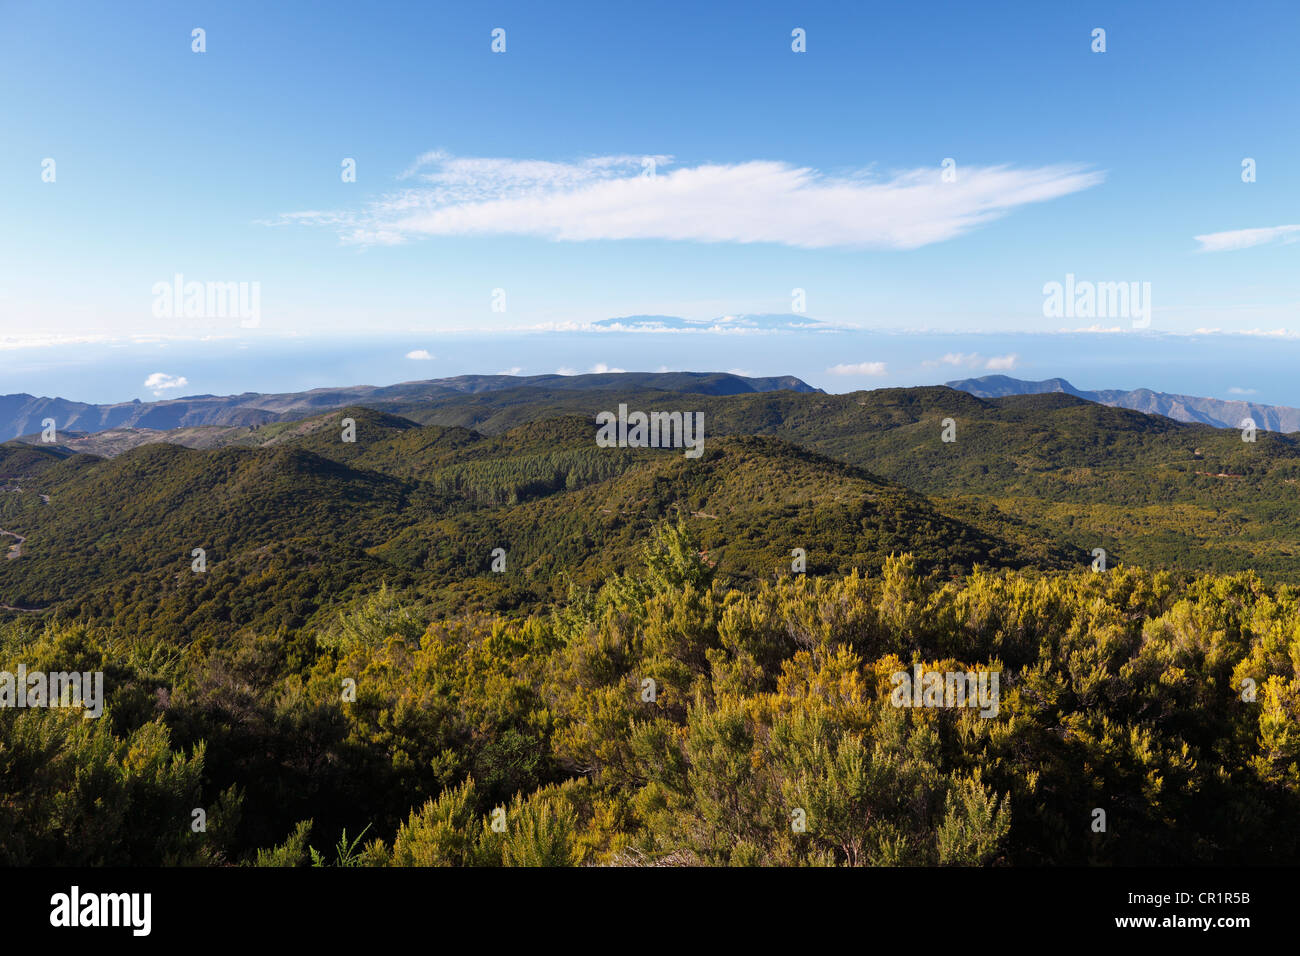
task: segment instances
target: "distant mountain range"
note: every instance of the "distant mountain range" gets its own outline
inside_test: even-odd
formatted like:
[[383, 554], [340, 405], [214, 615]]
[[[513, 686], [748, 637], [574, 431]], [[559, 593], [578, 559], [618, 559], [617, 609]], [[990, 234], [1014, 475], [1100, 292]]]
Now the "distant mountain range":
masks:
[[455, 396], [528, 387], [565, 391], [610, 388], [642, 391], [649, 389], [711, 395], [730, 395], [781, 390], [810, 393], [821, 391], [792, 376], [757, 378], [724, 373], [669, 372], [633, 373], [573, 375], [469, 375], [384, 386], [359, 386], [315, 389], [302, 392], [272, 394], [250, 393], [229, 396], [197, 395], [152, 402], [94, 404], [22, 394], [0, 395], [0, 441], [41, 432], [44, 420], [53, 418], [59, 431], [93, 433], [122, 428], [162, 430], [200, 426], [252, 426], [296, 419], [346, 406], [374, 406], [416, 403]]
[[[564, 396], [593, 391], [612, 390], [631, 394], [658, 391], [715, 396], [728, 396], [780, 391], [813, 394], [825, 393], [794, 376], [749, 377], [727, 373], [677, 372], [630, 372], [574, 375], [468, 375], [376, 387], [366, 385], [281, 393], [247, 393], [226, 396], [196, 395], [151, 402], [96, 404], [24, 394], [0, 395], [0, 441], [40, 433], [45, 420], [53, 417], [62, 438], [128, 429], [156, 432], [211, 426], [242, 428], [292, 421], [349, 406], [378, 407], [408, 415], [419, 405], [442, 404], [468, 397], [502, 393], [510, 400], [533, 402], [547, 394], [561, 404]], [[986, 400], [1010, 396], [1058, 393], [1097, 403], [1166, 417], [1177, 421], [1237, 429], [1245, 418], [1251, 418], [1259, 429], [1285, 433], [1300, 432], [1300, 409], [1136, 389], [1082, 390], [1061, 377], [1029, 382], [999, 374], [946, 382], [946, 386]], [[140, 436], [130, 436], [124, 448], [140, 443]], [[95, 446], [94, 453], [115, 452]]]
[[1300, 431], [1300, 408], [1258, 404], [1253, 402], [1224, 400], [1160, 392], [1144, 388], [1131, 390], [1108, 389], [1091, 391], [1079, 389], [1060, 377], [1039, 381], [1025, 381], [1001, 375], [990, 375], [978, 378], [950, 381], [945, 385], [981, 398], [998, 398], [1011, 395], [1061, 393], [1106, 405], [1160, 415], [1182, 422], [1199, 423], [1226, 428], [1240, 428], [1244, 419], [1251, 418], [1258, 429], [1286, 433]]

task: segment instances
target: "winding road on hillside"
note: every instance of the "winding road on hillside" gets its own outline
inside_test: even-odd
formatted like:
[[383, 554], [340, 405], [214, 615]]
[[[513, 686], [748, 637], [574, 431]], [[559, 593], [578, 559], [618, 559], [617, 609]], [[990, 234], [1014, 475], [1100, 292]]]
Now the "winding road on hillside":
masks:
[[[0, 491], [16, 493], [21, 494], [25, 492], [23, 488], [15, 486], [13, 487], [6, 487], [0, 488]], [[37, 494], [44, 504], [50, 504], [50, 496], [45, 494]], [[0, 481], [5, 481], [9, 479], [0, 478]]]
[[10, 561], [21, 556], [22, 552], [22, 545], [26, 542], [26, 537], [4, 529], [0, 529], [0, 536], [6, 535], [16, 539], [16, 543], [10, 546], [9, 551], [7, 556]]
[[[13, 560], [22, 556], [22, 548], [27, 539], [26, 536], [0, 528], [0, 536], [7, 536], [15, 539], [15, 543], [10, 545], [7, 555], [7, 560]], [[27, 613], [37, 613], [42, 609], [19, 607], [0, 603], [0, 610], [6, 610]], [[24, 490], [19, 487], [5, 488], [0, 488], [0, 491], [8, 491], [21, 494]], [[49, 495], [37, 494], [46, 506], [50, 503]]]
[[[22, 547], [26, 540], [26, 536], [20, 535], [15, 532], [0, 529], [0, 536], [9, 536], [16, 539], [16, 543], [10, 546], [7, 556], [9, 560], [19, 558], [22, 554]], [[0, 488], [0, 490], [20, 494], [24, 493], [24, 489], [16, 486]], [[45, 505], [50, 504], [50, 498], [47, 494], [37, 494]], [[12, 610], [27, 610], [19, 608], [13, 608], [0, 604], [0, 608], [6, 608]]]
[[[10, 546], [7, 557], [10, 561], [22, 555], [22, 547], [27, 537], [4, 529], [0, 529], [0, 536], [8, 536], [13, 538], [17, 541]], [[42, 609], [20, 607], [0, 603], [0, 610], [5, 610], [26, 613], [39, 613]], [[42, 499], [48, 504], [48, 496], [41, 495]]]

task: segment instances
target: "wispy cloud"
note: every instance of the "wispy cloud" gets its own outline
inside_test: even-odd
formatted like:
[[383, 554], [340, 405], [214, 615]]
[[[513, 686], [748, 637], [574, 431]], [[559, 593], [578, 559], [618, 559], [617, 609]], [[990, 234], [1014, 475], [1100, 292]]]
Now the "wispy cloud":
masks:
[[836, 375], [861, 376], [881, 376], [886, 374], [886, 362], [863, 362], [853, 364], [845, 363], [832, 366], [827, 369], [828, 373]]
[[943, 183], [938, 167], [907, 170], [883, 177], [865, 169], [834, 175], [777, 161], [758, 160], [661, 170], [672, 157], [654, 156], [656, 175], [646, 176], [643, 156], [604, 156], [568, 163], [528, 160], [454, 157], [440, 151], [422, 155], [401, 177], [419, 184], [380, 197], [358, 210], [290, 212], [271, 224], [307, 224], [337, 229], [345, 243], [396, 244], [425, 237], [479, 235], [526, 235], [560, 241], [651, 239], [721, 243], [772, 243], [804, 248], [855, 247], [910, 249], [957, 237], [1024, 205], [1055, 199], [1099, 184], [1105, 174], [1078, 165], [966, 167], [957, 182]]
[[972, 368], [977, 368], [981, 366], [986, 370], [997, 371], [1004, 371], [1014, 369], [1018, 361], [1018, 354], [1014, 353], [1003, 356], [996, 356], [986, 359], [978, 353], [962, 353], [950, 352], [935, 360], [925, 360], [921, 363], [923, 367], [933, 367], [944, 365]]
[[1280, 328], [1269, 330], [1257, 328], [1247, 329], [1197, 328], [1190, 335], [1224, 335], [1256, 337], [1295, 338], [1300, 337], [1300, 332], [1284, 328]]
[[1238, 250], [1272, 242], [1280, 239], [1284, 242], [1293, 242], [1300, 237], [1300, 223], [1270, 227], [1254, 228], [1199, 235], [1194, 237], [1201, 245], [1200, 252], [1210, 252]]
[[505, 192], [573, 188], [604, 179], [632, 175], [644, 177], [657, 171], [658, 167], [672, 164], [672, 157], [665, 155], [616, 155], [589, 157], [572, 162], [475, 157], [456, 157], [440, 149], [424, 153], [396, 178], [400, 180], [414, 179], [431, 187], [445, 201], [462, 202], [498, 198]]
[[147, 388], [151, 389], [156, 397], [162, 397], [169, 391], [185, 387], [189, 384], [187, 378], [183, 376], [173, 376], [167, 373], [157, 372], [149, 375], [143, 384]]
[[1004, 356], [997, 356], [989, 358], [983, 367], [987, 370], [994, 371], [1006, 371], [1013, 370], [1016, 366], [1018, 362], [1018, 354], [1012, 353]]
[[1253, 388], [1234, 387], [1236, 386], [1228, 388], [1228, 394], [1241, 395], [1252, 395], [1257, 394], [1257, 390]]
[[978, 353], [962, 353], [948, 352], [936, 360], [923, 360], [922, 367], [933, 367], [941, 365], [976, 367], [982, 358]]
[[406, 353], [405, 358], [413, 360], [422, 360], [426, 361], [435, 359], [435, 356], [425, 349], [417, 349]]
[[0, 335], [0, 350], [10, 350], [26, 348], [45, 348], [70, 345], [109, 343], [119, 341], [118, 337], [107, 335], [86, 335], [51, 333], [22, 333], [14, 335]]
[[850, 327], [793, 314], [732, 314], [709, 319], [693, 319], [664, 315], [627, 316], [583, 322], [568, 320], [561, 322], [542, 323], [527, 328], [532, 331], [570, 331], [618, 333], [741, 335], [760, 335], [791, 332], [808, 332], [831, 333], [843, 331]]

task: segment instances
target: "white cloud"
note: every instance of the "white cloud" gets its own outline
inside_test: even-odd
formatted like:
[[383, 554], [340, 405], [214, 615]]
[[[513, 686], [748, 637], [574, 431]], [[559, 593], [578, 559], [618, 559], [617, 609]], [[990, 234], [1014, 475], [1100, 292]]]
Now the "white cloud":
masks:
[[604, 363], [597, 363], [591, 367], [589, 371], [596, 374], [615, 373], [626, 373], [625, 369], [609, 366]]
[[[966, 167], [956, 183], [942, 183], [938, 167], [907, 170], [883, 178], [865, 169], [835, 176], [778, 161], [758, 160], [680, 168], [643, 177], [642, 156], [595, 157], [572, 163], [490, 158], [459, 158], [435, 151], [422, 156], [402, 176], [423, 183], [384, 196], [355, 211], [312, 211], [283, 214], [274, 224], [305, 224], [337, 228], [346, 243], [395, 244], [428, 236], [525, 235], [562, 241], [653, 239], [703, 242], [774, 243], [803, 248], [860, 247], [911, 249], [959, 236], [1023, 205], [1055, 199], [1101, 183], [1105, 174], [1073, 164], [1020, 169], [1009, 166]], [[671, 157], [654, 157], [658, 166], [671, 165]]]
[[1233, 330], [1218, 328], [1198, 328], [1191, 334], [1220, 335], [1236, 335], [1258, 337], [1297, 338], [1300, 333], [1284, 328], [1268, 330], [1258, 328]]
[[886, 362], [863, 362], [854, 364], [838, 364], [827, 369], [827, 373], [838, 375], [867, 376], [880, 376], [886, 374]]
[[144, 387], [151, 389], [156, 397], [160, 397], [170, 390], [182, 388], [189, 384], [187, 378], [183, 376], [173, 376], [166, 373], [156, 372], [148, 376], [144, 383]]
[[436, 358], [435, 356], [425, 349], [418, 349], [406, 353], [405, 358], [415, 360], [432, 360]]
[[515, 366], [502, 371], [497, 374], [511, 376], [518, 376], [523, 371], [522, 367]]
[[981, 358], [978, 353], [957, 353], [949, 352], [937, 360], [924, 360], [921, 364], [925, 367], [934, 367], [940, 365], [974, 367], [979, 364]]
[[452, 156], [444, 151], [436, 150], [422, 154], [410, 167], [397, 176], [399, 180], [416, 179], [436, 189], [443, 198], [458, 201], [470, 201], [495, 198], [504, 190], [524, 190], [570, 188], [622, 174], [640, 175], [646, 171], [646, 160], [651, 161], [656, 172], [658, 167], [672, 164], [671, 156], [617, 155], [587, 158], [571, 163], [536, 160]]
[[555, 374], [566, 376], [571, 376], [579, 374], [576, 370], [568, 367], [561, 367], [556, 369]]
[[937, 360], [923, 360], [922, 367], [934, 367], [940, 365], [958, 366], [970, 368], [976, 368], [982, 365], [985, 370], [993, 370], [1002, 371], [1014, 369], [1018, 361], [1018, 354], [1014, 353], [1003, 356], [996, 356], [985, 359], [979, 353], [963, 353], [949, 352]]
[[1252, 395], [1257, 394], [1257, 390], [1253, 388], [1243, 388], [1234, 386], [1227, 390], [1229, 394], [1244, 395]]
[[626, 333], [735, 335], [756, 335], [797, 331], [843, 331], [846, 327], [798, 315], [742, 314], [738, 315], [725, 315], [710, 319], [693, 319], [676, 316], [630, 316], [583, 322], [569, 320], [535, 325], [529, 328], [539, 331], [580, 331]]
[[53, 333], [25, 333], [16, 335], [0, 335], [0, 350], [10, 350], [24, 348], [44, 348], [56, 346], [111, 342], [116, 341], [109, 335], [72, 335]]
[[1285, 242], [1292, 242], [1299, 238], [1300, 224], [1291, 224], [1272, 227], [1253, 228], [1200, 235], [1194, 237], [1201, 245], [1200, 252], [1232, 251], [1247, 248], [1281, 239]]

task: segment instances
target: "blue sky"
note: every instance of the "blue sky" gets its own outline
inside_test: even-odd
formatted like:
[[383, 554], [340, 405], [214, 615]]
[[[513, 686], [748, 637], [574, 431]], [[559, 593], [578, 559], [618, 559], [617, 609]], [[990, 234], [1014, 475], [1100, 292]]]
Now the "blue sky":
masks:
[[[1081, 383], [1093, 387], [1152, 384], [1167, 337], [1194, 337], [1212, 357], [1216, 330], [1249, 332], [1233, 382], [1295, 355], [1300, 324], [1300, 129], [1294, 67], [1300, 12], [1293, 2], [1260, 2], [1241, 8], [1205, 3], [475, 3], [0, 3], [0, 374], [28, 390], [74, 396], [79, 385], [120, 398], [247, 387], [222, 348], [264, 356], [262, 389], [350, 383], [311, 377], [350, 371], [329, 350], [384, 349], [393, 363], [363, 370], [392, 381], [517, 367], [532, 374], [563, 367], [724, 368], [745, 334], [745, 370], [778, 375], [796, 355], [804, 375], [836, 390], [996, 371], [1064, 374], [1081, 350], [1063, 337], [1055, 364], [1049, 333], [1096, 327], [1089, 354], [1151, 354], [1151, 366]], [[1070, 274], [1082, 281], [1149, 283], [1151, 320], [1044, 316], [1044, 286]], [[257, 284], [258, 320], [158, 311], [158, 287], [184, 282]], [[630, 336], [593, 329], [602, 318], [671, 315], [729, 331]], [[1034, 335], [973, 351], [954, 338], [977, 333]], [[720, 316], [799, 313], [740, 333]], [[1160, 368], [1173, 389], [1196, 393], [1199, 375], [1184, 382]], [[890, 332], [928, 330], [901, 350]], [[867, 332], [811, 332], [807, 320]], [[806, 30], [806, 53], [791, 51], [793, 28]], [[343, 159], [356, 159], [356, 182], [341, 181]], [[491, 52], [493, 29], [505, 29], [505, 53]], [[192, 29], [205, 30], [206, 52], [192, 52]], [[1255, 159], [1256, 182], [1243, 183], [1241, 162]], [[1106, 52], [1092, 52], [1096, 27], [1106, 29]], [[941, 162], [955, 159], [955, 182], [942, 180]], [[166, 377], [146, 387], [137, 366]], [[54, 159], [54, 182], [42, 181], [43, 160]]]

